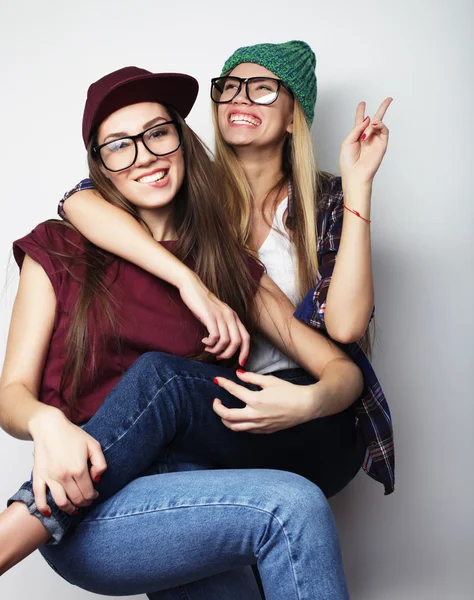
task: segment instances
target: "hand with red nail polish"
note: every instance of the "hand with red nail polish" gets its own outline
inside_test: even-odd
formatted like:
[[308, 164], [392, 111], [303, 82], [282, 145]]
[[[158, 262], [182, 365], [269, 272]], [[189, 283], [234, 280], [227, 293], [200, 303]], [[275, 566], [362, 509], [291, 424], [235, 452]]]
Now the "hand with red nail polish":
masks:
[[384, 116], [393, 99], [388, 97], [381, 104], [374, 116], [375, 123], [371, 123], [370, 117], [364, 115], [366, 107], [365, 102], [360, 102], [356, 110], [355, 123], [353, 129], [342, 143], [340, 155], [339, 164], [343, 185], [347, 188], [347, 184], [371, 184], [385, 154], [388, 145], [389, 131], [383, 122]]
[[58, 508], [72, 515], [80, 507], [88, 506], [99, 496], [93, 484], [98, 482], [107, 467], [100, 445], [96, 440], [81, 428], [70, 422], [61, 411], [45, 405], [30, 424], [30, 431], [34, 444], [33, 491], [38, 511], [45, 515], [51, 514], [51, 509], [47, 502], [46, 493], [48, 488]]

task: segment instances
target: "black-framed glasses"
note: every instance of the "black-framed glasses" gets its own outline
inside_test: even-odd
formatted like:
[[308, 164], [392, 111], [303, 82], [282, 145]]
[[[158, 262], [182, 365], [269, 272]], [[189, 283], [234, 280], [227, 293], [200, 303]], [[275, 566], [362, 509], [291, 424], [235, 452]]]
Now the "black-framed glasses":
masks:
[[283, 87], [291, 94], [290, 90], [286, 87], [280, 79], [265, 77], [258, 77], [242, 78], [230, 76], [225, 76], [211, 79], [211, 99], [216, 103], [230, 103], [240, 92], [244, 83], [245, 85], [245, 92], [248, 100], [256, 104], [267, 105], [271, 104], [277, 100], [281, 87]]
[[123, 137], [107, 142], [93, 148], [93, 152], [100, 157], [101, 162], [107, 170], [114, 172], [121, 171], [131, 167], [136, 161], [138, 154], [137, 140], [141, 140], [146, 149], [152, 154], [156, 156], [165, 156], [178, 150], [181, 145], [181, 137], [178, 123], [174, 120], [170, 120], [153, 126], [136, 135]]

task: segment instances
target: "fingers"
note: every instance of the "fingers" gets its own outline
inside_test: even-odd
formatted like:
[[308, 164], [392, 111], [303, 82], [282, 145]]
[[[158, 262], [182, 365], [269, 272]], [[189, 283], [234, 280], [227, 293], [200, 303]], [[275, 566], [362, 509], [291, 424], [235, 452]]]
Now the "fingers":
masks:
[[207, 328], [208, 332], [208, 336], [202, 339], [202, 343], [206, 344], [207, 346], [212, 347], [218, 342], [219, 338], [219, 330], [215, 318], [211, 318], [206, 322], [202, 324]]
[[266, 375], [258, 374], [248, 371], [244, 371], [240, 369], [236, 371], [238, 378], [245, 382], [256, 385], [262, 388], [265, 388], [278, 383], [282, 383], [282, 380], [278, 378], [271, 375]]
[[223, 304], [220, 318], [216, 319], [218, 334], [216, 341], [212, 345], [209, 341], [209, 337], [202, 340], [206, 345], [205, 350], [215, 355], [219, 360], [231, 358], [241, 346], [241, 352], [239, 356], [239, 361], [241, 365], [245, 364], [250, 348], [250, 336], [236, 313], [228, 305]]
[[69, 499], [63, 486], [59, 483], [55, 481], [48, 481], [48, 486], [56, 505], [62, 510], [67, 513], [71, 515], [75, 515], [78, 513], [78, 509], [72, 503]]
[[360, 125], [363, 121], [365, 117], [366, 102], [362, 101], [357, 106], [355, 119], [354, 126], [356, 126]]
[[[33, 490], [38, 511], [47, 517], [51, 516], [51, 509], [46, 500], [46, 491], [48, 487], [57, 507], [71, 515], [75, 515], [78, 511], [76, 506], [70, 498], [72, 496], [78, 502], [83, 501], [83, 497], [71, 477], [66, 485], [56, 481], [50, 480], [46, 481], [39, 476], [33, 476]], [[69, 488], [67, 493], [65, 485]]]
[[51, 509], [47, 502], [46, 497], [46, 483], [42, 478], [33, 476], [33, 490], [35, 501], [38, 511], [42, 514], [47, 517], [51, 516]]
[[74, 475], [74, 481], [82, 498], [74, 499], [68, 491], [69, 498], [73, 501], [76, 507], [77, 506], [83, 507], [88, 506], [99, 496], [98, 492], [94, 489], [92, 481], [88, 470], [86, 469], [82, 472]]
[[253, 433], [258, 431], [258, 425], [252, 422], [237, 422], [221, 419], [223, 424], [229, 429], [236, 432], [246, 432]]
[[370, 118], [367, 116], [358, 124], [354, 126], [354, 127], [345, 140], [346, 143], [354, 143], [358, 141], [361, 137], [368, 126], [370, 122]]
[[373, 122], [378, 122], [382, 121], [388, 108], [393, 100], [393, 98], [389, 97], [388, 96], [381, 104], [379, 108], [375, 114], [373, 118]]
[[239, 366], [244, 367], [246, 363], [250, 350], [251, 338], [248, 332], [244, 326], [239, 319], [237, 325], [238, 325], [242, 341], [240, 348], [239, 359]]
[[88, 444], [88, 457], [91, 464], [90, 473], [90, 477], [94, 483], [98, 483], [102, 475], [107, 468], [107, 464], [100, 445], [95, 439], [91, 438], [90, 442]]
[[229, 341], [222, 351], [219, 352], [216, 356], [219, 360], [231, 358], [235, 354], [242, 342], [240, 330], [237, 324], [237, 315], [231, 310], [230, 313], [227, 317], [225, 324], [227, 328], [227, 332], [229, 337]]
[[388, 136], [389, 132], [388, 128], [385, 125], [382, 120], [387, 110], [393, 99], [389, 97], [384, 100], [377, 111], [372, 120], [372, 123], [365, 129], [360, 138], [360, 140], [366, 142], [370, 139], [371, 135], [375, 133], [382, 136]]
[[[252, 417], [255, 417], [254, 412], [248, 407], [243, 408], [231, 409], [223, 405], [219, 399], [215, 399], [213, 403], [213, 409], [216, 414], [229, 424], [237, 424], [237, 423], [250, 425], [251, 424], [256, 425], [251, 421]], [[232, 426], [228, 428], [234, 429]]]
[[256, 393], [234, 382], [222, 377], [218, 377], [213, 381], [219, 386], [224, 389], [232, 395], [239, 399], [246, 404], [251, 403], [252, 399], [252, 394]]

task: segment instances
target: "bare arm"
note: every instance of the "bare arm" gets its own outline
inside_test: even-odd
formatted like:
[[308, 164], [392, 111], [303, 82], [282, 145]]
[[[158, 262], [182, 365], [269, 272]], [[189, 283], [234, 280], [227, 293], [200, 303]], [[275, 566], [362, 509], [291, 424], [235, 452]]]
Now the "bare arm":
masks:
[[313, 329], [293, 317], [294, 306], [272, 280], [264, 276], [256, 299], [257, 303], [259, 328], [273, 344], [313, 375], [319, 381], [312, 385], [300, 386], [289, 383], [273, 376], [237, 371], [239, 378], [244, 382], [262, 387], [261, 391], [253, 392], [225, 378], [218, 378], [215, 382], [245, 403], [246, 407], [242, 409], [228, 409], [218, 398], [214, 403], [214, 409], [227, 427], [235, 431], [248, 431], [254, 433], [272, 433], [313, 419], [331, 415], [342, 411], [353, 403], [360, 395], [363, 383], [361, 371], [335, 344]]
[[41, 266], [26, 256], [24, 262], [20, 283], [12, 315], [3, 370], [0, 380], [0, 426], [9, 434], [20, 439], [32, 440], [31, 426], [37, 418], [49, 414], [53, 416], [60, 412], [37, 401], [40, 383], [54, 322], [56, 303], [54, 291]]
[[270, 341], [294, 361], [322, 382], [327, 392], [322, 406], [319, 393], [312, 418], [324, 416], [342, 411], [353, 403], [360, 394], [362, 387], [362, 377], [358, 368], [347, 355], [323, 335], [294, 317], [294, 307], [281, 290], [268, 276], [264, 275], [257, 296], [257, 309], [259, 313], [259, 328]]
[[[340, 242], [334, 269], [327, 293], [325, 313], [325, 325], [330, 336], [334, 339], [343, 343], [354, 342], [363, 336], [367, 328], [374, 307], [374, 294], [372, 266], [370, 224], [348, 211], [345, 211]], [[348, 183], [346, 187], [343, 181], [344, 203], [364, 216], [370, 214], [371, 184], [363, 184], [359, 185]]]
[[340, 163], [344, 201], [346, 207], [361, 214], [361, 218], [349, 210], [345, 209], [340, 243], [332, 277], [327, 294], [325, 313], [325, 323], [327, 330], [333, 339], [346, 343], [360, 339], [366, 331], [373, 309], [374, 301], [371, 250], [370, 225], [370, 214], [373, 179], [382, 161], [388, 145], [389, 131], [383, 122], [383, 118], [392, 101], [390, 97], [384, 100], [375, 114], [371, 123], [369, 116], [364, 118], [366, 103], [361, 101], [357, 107], [354, 127], [341, 146]]
[[90, 241], [101, 248], [126, 260], [178, 288], [183, 301], [201, 323], [207, 328], [209, 335], [201, 341], [206, 345], [205, 350], [214, 354], [220, 358], [231, 358], [240, 346], [239, 363], [244, 365], [250, 348], [250, 338], [247, 331], [235, 312], [208, 290], [196, 274], [160, 244], [128, 213], [106, 201], [95, 190], [82, 190], [68, 197], [63, 204], [63, 210], [72, 224]]
[[[13, 310], [3, 371], [0, 380], [0, 426], [11, 435], [20, 439], [34, 440], [33, 488], [38, 509], [46, 515], [50, 512], [46, 499], [46, 489], [49, 488], [58, 506], [72, 514], [77, 506], [85, 506], [98, 496], [90, 479], [105, 471], [106, 464], [99, 444], [80, 428], [72, 424], [59, 409], [41, 403], [38, 399], [39, 388], [55, 319], [56, 299], [52, 285], [42, 267], [26, 255], [21, 274], [19, 288]], [[88, 459], [92, 464], [91, 472], [88, 469]]]

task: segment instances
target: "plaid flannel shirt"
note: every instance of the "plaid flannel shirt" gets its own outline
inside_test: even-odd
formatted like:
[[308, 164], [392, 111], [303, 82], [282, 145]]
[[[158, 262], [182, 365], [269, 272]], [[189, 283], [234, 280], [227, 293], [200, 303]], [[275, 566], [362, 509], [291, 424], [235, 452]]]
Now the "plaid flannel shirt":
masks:
[[[368, 358], [359, 343], [339, 344], [359, 367], [364, 377], [364, 386], [361, 396], [355, 403], [356, 418], [362, 457], [362, 466], [368, 475], [384, 485], [386, 495], [394, 491], [394, 445], [392, 423], [390, 411], [382, 389]], [[318, 213], [318, 235], [317, 246], [319, 269], [319, 275], [316, 287], [307, 294], [295, 312], [297, 318], [317, 329], [326, 332], [324, 317], [327, 295], [341, 238], [343, 215], [344, 210], [342, 206], [343, 201], [342, 182], [340, 177], [331, 177], [323, 187], [319, 202]], [[71, 190], [67, 192], [59, 204], [58, 213], [61, 218], [67, 219], [63, 209], [63, 202], [75, 192], [95, 188], [90, 179], [84, 179]]]
[[[364, 377], [364, 386], [361, 396], [355, 403], [356, 420], [363, 457], [361, 466], [369, 476], [384, 485], [386, 496], [394, 491], [394, 441], [391, 414], [382, 389], [369, 360], [359, 343], [338, 344], [359, 367]], [[326, 332], [324, 317], [328, 290], [332, 275], [341, 237], [343, 217], [343, 200], [342, 181], [340, 177], [331, 177], [323, 187], [318, 208], [318, 234], [317, 245], [319, 269], [319, 276], [315, 287], [305, 297], [295, 312], [295, 317], [315, 328]]]

